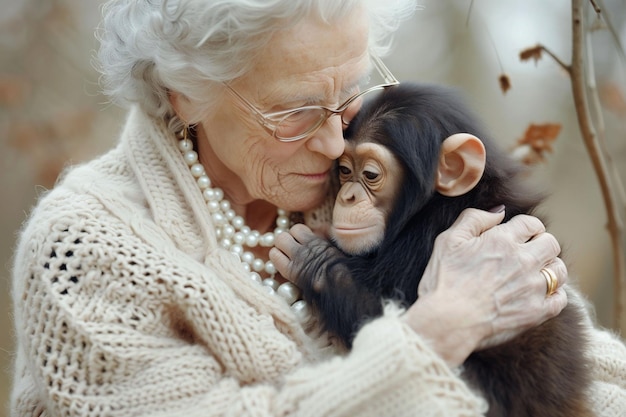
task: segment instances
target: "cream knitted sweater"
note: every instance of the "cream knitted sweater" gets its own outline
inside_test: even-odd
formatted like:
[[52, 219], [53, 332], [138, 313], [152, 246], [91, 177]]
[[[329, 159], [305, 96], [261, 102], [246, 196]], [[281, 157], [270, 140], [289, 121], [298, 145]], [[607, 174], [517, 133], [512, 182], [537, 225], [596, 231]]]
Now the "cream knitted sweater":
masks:
[[[133, 109], [118, 146], [100, 158], [70, 171], [56, 188], [42, 198], [23, 231], [16, 254], [13, 280], [17, 349], [11, 406], [12, 416], [460, 416], [479, 416], [486, 406], [436, 354], [389, 309], [384, 316], [367, 324], [356, 337], [353, 350], [347, 355], [331, 355], [304, 332], [285, 303], [266, 294], [259, 285], [247, 279], [242, 267], [227, 251], [219, 248], [205, 205], [189, 171], [164, 126]], [[595, 381], [591, 395], [600, 416], [623, 416], [626, 409], [626, 347], [610, 333], [593, 329], [591, 355], [594, 362]]]

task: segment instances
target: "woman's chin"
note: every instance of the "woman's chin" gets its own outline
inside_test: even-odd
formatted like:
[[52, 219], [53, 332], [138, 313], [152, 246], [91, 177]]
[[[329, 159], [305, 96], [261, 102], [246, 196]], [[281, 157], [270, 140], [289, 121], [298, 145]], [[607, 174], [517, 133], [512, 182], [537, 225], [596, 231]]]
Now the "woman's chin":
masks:
[[291, 212], [305, 212], [313, 210], [321, 206], [328, 198], [327, 187], [323, 187], [322, 189], [313, 189], [308, 192], [301, 190], [303, 189], [288, 191], [283, 195], [294, 198], [282, 202], [282, 204], [277, 204], [277, 206]]

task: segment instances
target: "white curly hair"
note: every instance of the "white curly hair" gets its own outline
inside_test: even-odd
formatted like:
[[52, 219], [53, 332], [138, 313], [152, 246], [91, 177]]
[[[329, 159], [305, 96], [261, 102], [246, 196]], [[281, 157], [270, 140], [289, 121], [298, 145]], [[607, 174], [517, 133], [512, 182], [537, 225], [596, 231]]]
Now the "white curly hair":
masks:
[[256, 55], [269, 41], [274, 33], [313, 15], [331, 23], [338, 22], [357, 7], [364, 5], [370, 19], [369, 38], [370, 48], [382, 57], [388, 50], [394, 33], [401, 21], [409, 17], [416, 8], [415, 0], [133, 0], [109, 0], [103, 7], [103, 21], [96, 34], [100, 44], [96, 64], [100, 73], [103, 92], [116, 104], [123, 106], [138, 104], [150, 115], [164, 119], [173, 131], [181, 128], [182, 122], [176, 117], [168, 97], [168, 91], [175, 91], [198, 103], [205, 103], [205, 110], [211, 106], [212, 88], [218, 82], [231, 81], [245, 74], [252, 67]]

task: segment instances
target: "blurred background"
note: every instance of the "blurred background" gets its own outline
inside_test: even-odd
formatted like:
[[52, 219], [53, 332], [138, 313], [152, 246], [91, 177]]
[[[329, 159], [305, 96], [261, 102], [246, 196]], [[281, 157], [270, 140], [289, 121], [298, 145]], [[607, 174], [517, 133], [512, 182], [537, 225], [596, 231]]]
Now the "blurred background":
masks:
[[[571, 55], [570, 0], [516, 0], [419, 0], [423, 8], [399, 30], [392, 54], [384, 60], [400, 80], [441, 82], [462, 88], [470, 102], [503, 147], [512, 148], [532, 124], [558, 124], [561, 129], [544, 161], [534, 166], [531, 180], [549, 195], [542, 211], [550, 218], [549, 230], [559, 238], [573, 278], [596, 308], [598, 322], [605, 327], [613, 327], [612, 249], [606, 227], [607, 217], [597, 180], [580, 135], [568, 77], [556, 62], [545, 55], [537, 62], [520, 62], [519, 52], [540, 43], [546, 46], [568, 65]], [[124, 119], [124, 112], [108, 104], [106, 98], [99, 94], [98, 77], [91, 63], [97, 46], [93, 33], [101, 13], [99, 0], [0, 0], [0, 172], [0, 417], [8, 415], [7, 409], [14, 344], [11, 319], [10, 284], [11, 259], [17, 232], [39, 194], [52, 187], [59, 172], [64, 166], [85, 161], [105, 151], [114, 143]], [[620, 179], [626, 183], [626, 59], [617, 44], [626, 45], [626, 0], [596, 0], [614, 25], [615, 33], [600, 29], [594, 32], [590, 39], [594, 55], [595, 69], [606, 125], [607, 145]], [[504, 94], [497, 80], [501, 74], [507, 74], [512, 87]]]

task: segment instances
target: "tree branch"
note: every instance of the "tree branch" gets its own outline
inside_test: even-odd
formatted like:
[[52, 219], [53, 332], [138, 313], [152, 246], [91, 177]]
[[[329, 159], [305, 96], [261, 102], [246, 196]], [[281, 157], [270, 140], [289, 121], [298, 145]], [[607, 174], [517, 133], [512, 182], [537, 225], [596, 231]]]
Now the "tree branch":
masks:
[[584, 54], [585, 45], [583, 0], [572, 0], [572, 62], [569, 69], [574, 102], [580, 129], [586, 148], [590, 157], [599, 182], [608, 218], [607, 226], [611, 239], [613, 248], [614, 284], [615, 288], [614, 297], [614, 326], [626, 334], [626, 329], [622, 320], [624, 297], [624, 291], [626, 280], [626, 263], [622, 237], [623, 225], [614, 196], [616, 195], [610, 180], [610, 175], [605, 156], [602, 151], [590, 113], [585, 87]]

